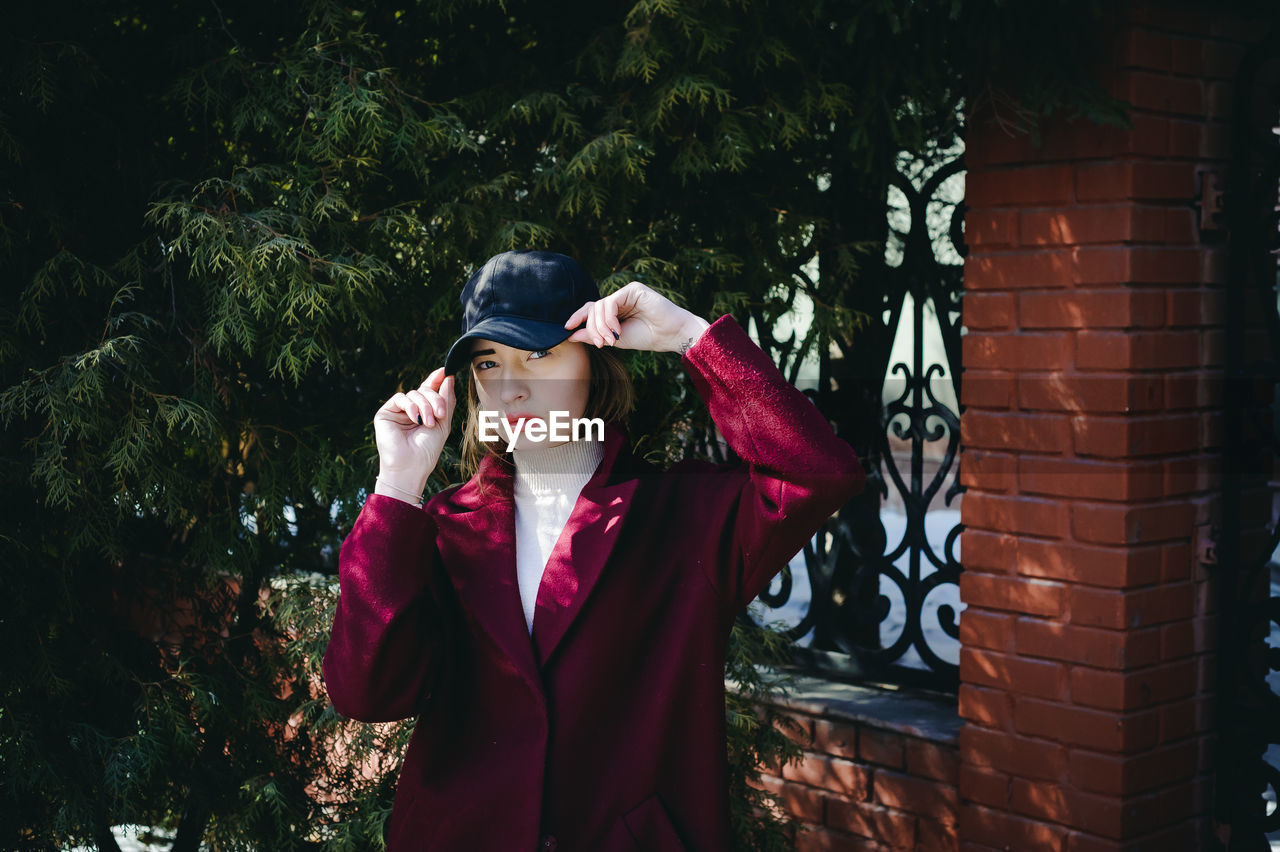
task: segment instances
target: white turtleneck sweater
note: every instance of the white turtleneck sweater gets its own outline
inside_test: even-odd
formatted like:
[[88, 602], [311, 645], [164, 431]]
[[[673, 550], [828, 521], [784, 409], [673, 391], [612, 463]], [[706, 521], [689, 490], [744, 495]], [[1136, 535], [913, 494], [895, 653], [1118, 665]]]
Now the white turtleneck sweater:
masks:
[[515, 470], [513, 495], [515, 507], [517, 577], [527, 627], [532, 634], [536, 601], [542, 577], [550, 555], [566, 524], [583, 486], [591, 479], [603, 457], [603, 441], [569, 441], [563, 445], [512, 451]]

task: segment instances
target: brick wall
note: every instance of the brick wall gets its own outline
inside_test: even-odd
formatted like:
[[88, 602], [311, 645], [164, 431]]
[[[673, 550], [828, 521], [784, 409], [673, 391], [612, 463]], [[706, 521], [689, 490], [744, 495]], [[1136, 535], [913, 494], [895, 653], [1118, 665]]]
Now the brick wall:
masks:
[[[765, 779], [810, 831], [797, 838], [797, 849], [945, 849], [1091, 852], [1212, 848], [1213, 699], [1217, 629], [1211, 538], [1220, 518], [1226, 236], [1201, 229], [1197, 203], [1206, 172], [1225, 172], [1231, 143], [1232, 82], [1247, 44], [1265, 29], [1202, 4], [1138, 4], [1114, 30], [1104, 78], [1114, 93], [1132, 103], [1132, 129], [1102, 128], [1084, 121], [1050, 125], [1040, 148], [1005, 132], [989, 111], [973, 114], [966, 143], [967, 191], [962, 410], [963, 554], [959, 728], [957, 739], [915, 736], [887, 718], [836, 718], [819, 710], [797, 715], [807, 734], [805, 762]], [[1261, 487], [1245, 498], [1243, 525], [1260, 542], [1270, 518], [1270, 494]]]
[[954, 736], [915, 729], [892, 718], [850, 718], [813, 708], [813, 712], [789, 711], [804, 731], [797, 743], [805, 750], [803, 760], [764, 775], [764, 786], [780, 798], [785, 808], [802, 824], [794, 843], [797, 852], [840, 852], [915, 849], [933, 852], [955, 851], [958, 808], [958, 753]]
[[1252, 31], [1217, 12], [1137, 6], [1115, 45], [1107, 83], [1133, 106], [1131, 130], [1102, 129], [1084, 122], [1052, 126], [1041, 150], [1003, 132], [990, 114], [974, 115], [967, 144], [967, 239], [961, 477], [967, 488], [964, 506], [960, 705], [959, 834], [963, 849], [1103, 850], [1200, 847], [1210, 835], [1213, 659], [1216, 626], [1212, 574], [1198, 558], [1218, 513], [1225, 250], [1220, 236], [1200, 233], [1196, 200], [1204, 171], [1226, 168], [1232, 77]]

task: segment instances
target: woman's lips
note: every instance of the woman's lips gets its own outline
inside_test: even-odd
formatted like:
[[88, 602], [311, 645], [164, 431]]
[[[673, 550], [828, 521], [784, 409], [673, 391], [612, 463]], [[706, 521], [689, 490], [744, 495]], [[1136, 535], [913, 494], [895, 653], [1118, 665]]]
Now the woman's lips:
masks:
[[519, 420], [524, 420], [527, 422], [538, 419], [534, 415], [526, 413], [509, 414], [506, 419], [513, 426], [515, 426]]

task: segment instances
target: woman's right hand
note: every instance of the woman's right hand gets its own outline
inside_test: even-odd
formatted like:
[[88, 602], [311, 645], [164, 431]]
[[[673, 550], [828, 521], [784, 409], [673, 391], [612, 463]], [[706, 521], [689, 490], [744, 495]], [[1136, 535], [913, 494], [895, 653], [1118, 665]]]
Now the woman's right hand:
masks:
[[444, 367], [434, 370], [418, 388], [394, 395], [379, 409], [374, 418], [375, 434], [380, 463], [379, 480], [414, 494], [421, 494], [428, 478], [437, 464], [450, 431], [455, 406], [454, 377], [446, 377]]

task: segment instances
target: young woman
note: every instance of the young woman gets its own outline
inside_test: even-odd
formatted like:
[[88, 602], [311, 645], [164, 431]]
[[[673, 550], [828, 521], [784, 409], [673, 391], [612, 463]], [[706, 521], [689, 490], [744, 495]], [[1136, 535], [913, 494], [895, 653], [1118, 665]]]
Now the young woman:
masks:
[[[340, 553], [340, 599], [322, 671], [337, 712], [366, 722], [418, 717], [400, 776], [388, 832], [389, 850], [728, 850], [730, 842], [723, 674], [727, 640], [734, 619], [835, 510], [863, 488], [865, 475], [854, 453], [728, 314], [709, 324], [636, 281], [602, 299], [590, 278], [568, 257], [542, 252], [509, 252], [490, 259], [463, 290], [464, 331], [445, 361], [418, 389], [390, 397], [373, 419], [381, 463], [378, 479]], [[736, 466], [684, 461], [664, 472], [633, 456], [621, 420], [630, 404], [630, 388], [608, 346], [676, 353], [724, 439], [742, 460]], [[456, 403], [453, 371], [467, 371], [467, 445], [480, 460], [474, 477], [419, 503], [449, 433]], [[606, 420], [601, 440], [552, 440], [523, 428], [559, 416]], [[477, 426], [507, 420], [497, 441], [479, 442]]]

